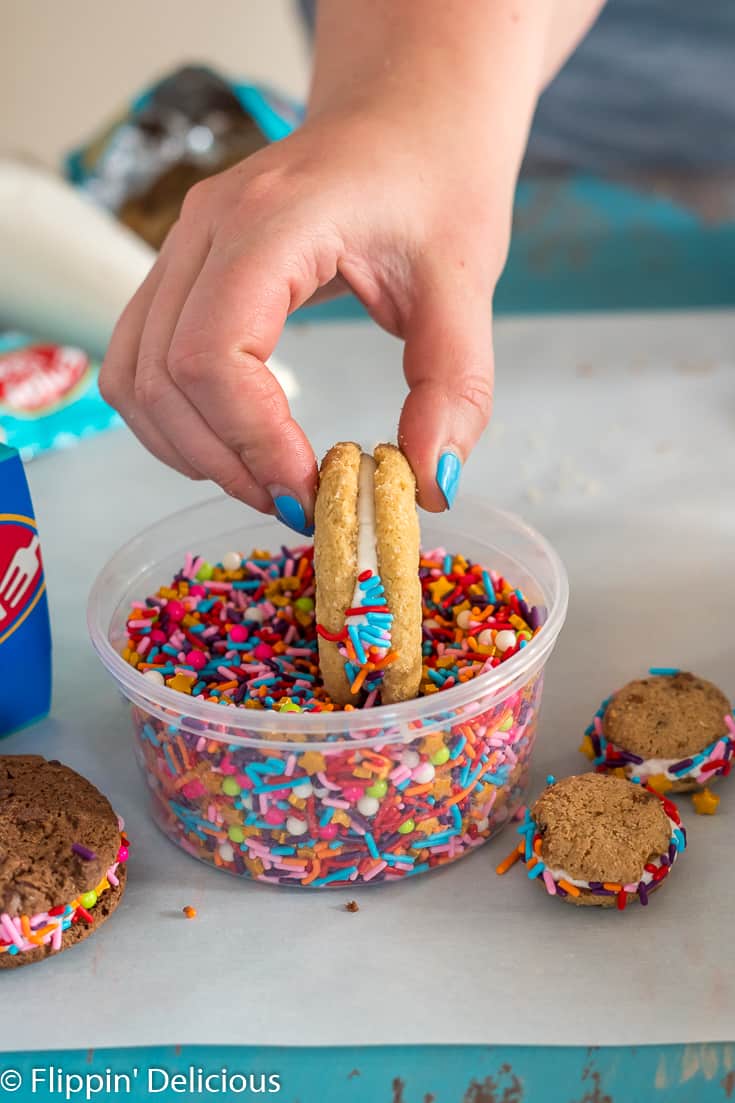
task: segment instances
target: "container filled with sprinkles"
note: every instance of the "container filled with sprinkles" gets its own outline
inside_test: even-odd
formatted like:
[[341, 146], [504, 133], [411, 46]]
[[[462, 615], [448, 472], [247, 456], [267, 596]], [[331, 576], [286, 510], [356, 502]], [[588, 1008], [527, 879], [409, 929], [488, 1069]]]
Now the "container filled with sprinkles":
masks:
[[565, 568], [548, 542], [518, 518], [468, 502], [448, 514], [422, 517], [423, 670], [419, 697], [385, 706], [368, 684], [358, 707], [339, 708], [328, 697], [319, 677], [311, 543], [230, 499], [219, 498], [161, 520], [116, 553], [98, 577], [90, 595], [88, 618], [92, 642], [130, 708], [136, 756], [147, 783], [152, 816], [167, 836], [191, 855], [233, 874], [271, 884], [320, 888], [397, 881], [445, 865], [475, 850], [513, 817], [523, 803], [541, 700], [544, 668], [565, 618], [568, 592]]

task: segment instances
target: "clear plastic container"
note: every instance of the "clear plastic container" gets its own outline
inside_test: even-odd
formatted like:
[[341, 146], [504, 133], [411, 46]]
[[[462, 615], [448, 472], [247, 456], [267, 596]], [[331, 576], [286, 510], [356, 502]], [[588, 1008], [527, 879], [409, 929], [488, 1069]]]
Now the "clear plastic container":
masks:
[[97, 578], [88, 601], [88, 624], [94, 648], [130, 706], [136, 756], [148, 786], [152, 816], [167, 836], [190, 854], [232, 873], [270, 883], [319, 888], [393, 881], [443, 865], [473, 851], [511, 819], [523, 803], [541, 699], [544, 668], [565, 619], [568, 596], [567, 574], [556, 552], [536, 531], [515, 517], [467, 500], [450, 514], [422, 515], [422, 547], [443, 546], [497, 571], [523, 591], [528, 603], [546, 609], [544, 626], [525, 648], [487, 674], [435, 694], [392, 706], [317, 714], [279, 712], [227, 707], [189, 697], [148, 680], [120, 657], [127, 640], [125, 625], [131, 602], [145, 598], [171, 579], [190, 550], [214, 562], [230, 550], [275, 549], [290, 538], [282, 525], [227, 498], [218, 498], [163, 519], [116, 552]]

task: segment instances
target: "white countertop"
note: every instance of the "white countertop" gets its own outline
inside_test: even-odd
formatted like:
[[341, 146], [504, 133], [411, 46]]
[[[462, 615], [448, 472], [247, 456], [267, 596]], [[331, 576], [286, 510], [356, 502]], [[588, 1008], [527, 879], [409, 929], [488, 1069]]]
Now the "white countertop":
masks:
[[[735, 778], [720, 784], [721, 806], [716, 817], [694, 817], [688, 797], [680, 802], [691, 843], [671, 879], [646, 910], [573, 909], [547, 896], [517, 869], [500, 880], [492, 870], [514, 841], [510, 831], [454, 867], [410, 882], [359, 890], [359, 914], [343, 911], [349, 893], [284, 891], [233, 879], [195, 862], [162, 837], [147, 817], [127, 714], [86, 639], [85, 604], [91, 580], [113, 549], [160, 516], [212, 494], [161, 467], [121, 429], [34, 462], [28, 471], [45, 553], [55, 644], [55, 699], [50, 719], [3, 742], [4, 752], [39, 752], [66, 761], [98, 783], [127, 821], [132, 844], [127, 895], [113, 919], [84, 944], [42, 965], [4, 973], [4, 1049], [203, 1043], [267, 1045], [418, 1043], [631, 1044], [728, 1040], [735, 1036], [735, 964], [729, 938], [735, 892], [731, 844], [735, 828]], [[590, 716], [610, 690], [654, 664], [694, 669], [735, 696], [735, 362], [735, 313], [510, 320], [497, 324], [498, 393], [494, 423], [464, 472], [464, 489], [524, 515], [552, 541], [567, 564], [572, 589], [568, 620], [548, 669], [535, 762], [534, 793], [549, 770], [559, 775], [585, 768], [576, 748]], [[403, 389], [398, 343], [363, 323], [288, 330], [278, 351], [302, 384], [293, 405], [320, 453], [337, 438], [375, 439], [393, 434]], [[368, 371], [374, 384], [354, 407], [355, 381]], [[185, 904], [199, 908], [196, 921], [182, 919]]]

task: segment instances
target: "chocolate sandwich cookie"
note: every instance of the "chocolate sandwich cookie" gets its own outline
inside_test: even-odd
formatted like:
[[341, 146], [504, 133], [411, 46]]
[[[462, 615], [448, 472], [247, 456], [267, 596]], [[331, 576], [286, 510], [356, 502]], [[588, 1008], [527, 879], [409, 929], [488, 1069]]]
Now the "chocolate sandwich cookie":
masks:
[[35, 755], [0, 755], [0, 967], [10, 968], [39, 961], [84, 939], [111, 915], [119, 903], [125, 887], [128, 844], [122, 825], [107, 799], [91, 783], [66, 766]]
[[518, 829], [523, 840], [497, 868], [499, 874], [505, 873], [518, 859], [524, 862], [529, 878], [541, 880], [548, 892], [577, 905], [616, 906], [622, 911], [633, 899], [646, 906], [650, 893], [658, 888], [669, 873], [678, 855], [686, 847], [686, 835], [675, 805], [663, 796], [645, 787], [611, 775], [588, 773], [557, 780], [550, 776], [546, 789], [525, 816]]
[[586, 732], [580, 750], [590, 758], [599, 772], [619, 772], [621, 776], [642, 781], [660, 792], [683, 792], [702, 788], [718, 777], [729, 774], [735, 746], [735, 724], [728, 699], [717, 686], [688, 672], [653, 668], [648, 677], [630, 682], [603, 703]]
[[387, 444], [378, 445], [372, 457], [363, 453], [357, 443], [337, 443], [322, 461], [315, 511], [314, 560], [319, 661], [324, 684], [331, 699], [341, 705], [356, 705], [376, 688], [383, 704], [414, 698], [419, 690], [422, 668], [422, 604], [419, 571], [419, 528], [415, 497], [415, 479], [407, 461], [398, 448]]

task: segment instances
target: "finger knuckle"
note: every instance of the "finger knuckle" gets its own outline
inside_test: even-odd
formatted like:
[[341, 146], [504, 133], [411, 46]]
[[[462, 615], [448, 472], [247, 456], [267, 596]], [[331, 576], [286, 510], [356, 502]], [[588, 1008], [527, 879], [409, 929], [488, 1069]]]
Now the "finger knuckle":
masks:
[[202, 180], [192, 185], [188, 190], [184, 198], [181, 208], [180, 217], [180, 221], [198, 218], [201, 213], [203, 207], [208, 203], [211, 192], [211, 183], [206, 180]]
[[487, 375], [479, 374], [473, 374], [466, 377], [460, 381], [457, 390], [457, 394], [460, 400], [474, 409], [482, 420], [486, 422], [490, 416], [492, 408], [493, 391], [491, 379]]
[[134, 392], [136, 400], [140, 405], [150, 408], [156, 406], [164, 395], [166, 388], [166, 381], [160, 372], [158, 362], [152, 362], [144, 360], [139, 363], [134, 385]]
[[122, 398], [122, 387], [119, 374], [114, 367], [106, 363], [104, 363], [100, 371], [98, 382], [98, 387], [103, 400], [116, 409]]
[[170, 349], [167, 361], [168, 372], [173, 380], [184, 390], [201, 382], [207, 370], [205, 356], [199, 349], [186, 344], [182, 345], [174, 344]]

